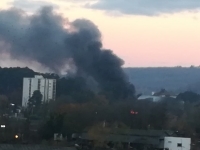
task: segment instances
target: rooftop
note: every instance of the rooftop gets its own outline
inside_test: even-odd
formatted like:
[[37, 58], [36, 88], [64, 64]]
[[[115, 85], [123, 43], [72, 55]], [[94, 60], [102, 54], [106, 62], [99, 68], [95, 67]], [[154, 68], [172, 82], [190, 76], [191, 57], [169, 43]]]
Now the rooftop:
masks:
[[109, 134], [103, 134], [98, 136], [98, 135], [94, 137], [90, 135], [87, 133], [83, 133], [82, 135], [82, 139], [85, 139], [92, 140], [101, 138], [106, 141], [117, 141], [124, 142], [147, 143], [145, 144], [151, 143], [158, 144], [160, 138], [172, 136], [176, 136], [173, 131], [165, 130], [140, 130], [122, 129], [113, 129], [115, 130], [111, 130]]
[[41, 79], [45, 78], [41, 75], [35, 75], [35, 78]]

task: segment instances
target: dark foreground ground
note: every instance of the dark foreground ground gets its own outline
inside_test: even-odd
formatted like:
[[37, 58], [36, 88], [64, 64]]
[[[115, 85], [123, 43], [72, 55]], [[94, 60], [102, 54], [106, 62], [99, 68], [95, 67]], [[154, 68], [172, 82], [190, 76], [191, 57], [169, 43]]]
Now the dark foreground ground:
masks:
[[76, 150], [75, 148], [71, 147], [66, 147], [56, 146], [52, 146], [36, 145], [24, 145], [12, 144], [14, 145], [8, 144], [0, 144], [0, 150]]

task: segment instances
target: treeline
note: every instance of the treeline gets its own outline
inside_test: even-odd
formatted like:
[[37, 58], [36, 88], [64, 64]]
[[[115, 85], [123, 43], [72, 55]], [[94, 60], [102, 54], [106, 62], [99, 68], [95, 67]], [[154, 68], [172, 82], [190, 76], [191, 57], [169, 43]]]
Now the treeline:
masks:
[[42, 120], [38, 126], [38, 135], [41, 140], [51, 140], [54, 133], [61, 133], [65, 136], [74, 133], [81, 133], [84, 131], [90, 131], [95, 125], [100, 124], [114, 124], [113, 128], [122, 128], [143, 129], [166, 130], [170, 130], [177, 131], [180, 136], [187, 137], [191, 137], [194, 142], [200, 138], [200, 96], [195, 97], [196, 93], [190, 92], [186, 92], [180, 94], [177, 99], [167, 97], [163, 100], [157, 103], [149, 101], [138, 101], [140, 100], [131, 101], [111, 103], [104, 97], [102, 96], [97, 97], [92, 101], [84, 103], [73, 103], [66, 101], [63, 99], [59, 99], [50, 103], [46, 104], [42, 104], [39, 109], [32, 114], [35, 118], [31, 121], [38, 120]]
[[151, 93], [152, 91], [156, 91], [162, 89], [160, 88], [164, 88], [170, 91], [179, 92], [187, 90], [191, 90], [195, 92], [200, 93], [200, 68], [198, 67], [187, 67], [189, 68], [183, 67], [151, 67], [147, 68], [124, 68], [124, 70], [128, 76], [130, 80], [135, 86], [137, 90], [138, 91], [147, 94]]
[[[15, 103], [13, 104], [21, 105], [22, 101], [22, 97], [23, 79], [25, 77], [33, 77], [36, 75], [38, 75], [42, 73], [35, 72], [32, 70], [26, 67], [26, 68], [15, 67], [13, 68], [0, 68], [0, 95], [2, 95], [6, 96], [10, 103]], [[59, 78], [58, 75], [54, 74], [41, 74], [44, 75], [45, 77], [54, 78]]]
[[69, 102], [75, 102], [79, 103], [91, 101], [93, 100], [96, 94], [105, 96], [111, 101], [123, 100], [129, 98], [134, 99], [135, 90], [133, 85], [130, 85], [130, 87], [121, 87], [120, 89], [120, 83], [117, 82], [113, 83], [114, 82], [110, 83], [108, 82], [104, 87], [100, 89], [96, 89], [92, 87], [91, 81], [87, 78], [77, 75], [72, 75], [64, 77], [60, 77], [56, 74], [50, 73], [43, 74], [38, 72], [34, 72], [34, 71], [26, 67], [27, 68], [20, 68], [18, 67], [14, 68], [0, 68], [0, 95], [5, 95], [8, 99], [10, 103], [13, 103], [21, 106], [22, 100], [22, 99], [23, 77], [33, 77], [36, 75], [42, 75], [46, 78], [50, 78], [57, 79], [57, 92], [56, 94], [57, 98], [62, 98], [66, 99], [66, 96]]
[[[80, 133], [87, 129], [90, 129], [97, 124], [104, 122], [107, 124], [113, 124], [117, 127], [137, 129], [152, 129], [163, 130], [163, 129], [179, 131], [180, 135], [191, 137], [195, 140], [200, 138], [200, 95], [196, 93], [188, 91], [183, 93], [180, 93], [176, 99], [167, 97], [162, 101], [156, 103], [149, 101], [139, 101], [133, 96], [117, 99], [114, 90], [109, 91], [109, 89], [98, 91], [92, 90], [85, 79], [79, 76], [73, 76], [62, 78], [54, 74], [43, 74], [45, 77], [57, 79], [57, 96], [56, 101], [52, 101], [49, 103], [41, 103], [41, 97], [40, 92], [36, 91], [29, 101], [29, 107], [21, 112], [26, 119], [19, 126], [21, 132], [30, 137], [31, 131], [34, 131], [35, 139], [41, 140], [51, 140], [54, 133], [61, 133], [65, 136], [74, 133]], [[9, 103], [20, 104], [21, 102], [21, 97], [19, 96], [22, 91], [22, 83], [23, 77], [32, 77], [37, 74], [41, 74], [26, 68], [1, 68], [0, 71], [0, 94], [0, 115], [2, 116], [11, 110], [16, 111], [8, 105]], [[7, 124], [13, 125], [13, 128], [17, 128], [14, 123], [10, 123], [11, 120], [5, 117], [1, 117], [0, 122], [4, 122]], [[13, 95], [14, 91], [19, 94]], [[119, 91], [117, 91], [119, 95], [121, 95]]]

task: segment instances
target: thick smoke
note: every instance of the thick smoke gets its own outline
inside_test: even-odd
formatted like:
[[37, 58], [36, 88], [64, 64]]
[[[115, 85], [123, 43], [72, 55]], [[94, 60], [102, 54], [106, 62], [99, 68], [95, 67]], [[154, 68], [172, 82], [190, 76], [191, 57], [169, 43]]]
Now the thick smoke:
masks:
[[88, 20], [80, 19], [70, 22], [62, 17], [61, 15], [55, 13], [51, 7], [44, 7], [31, 16], [20, 10], [13, 8], [9, 10], [0, 11], [0, 53], [9, 53], [11, 58], [23, 61], [27, 61], [30, 60], [39, 62], [39, 63], [57, 73], [61, 73], [65, 69], [76, 71], [77, 74], [81, 74], [84, 76], [90, 76], [98, 83], [100, 88], [107, 92], [112, 91], [116, 97], [124, 98], [134, 93], [134, 87], [128, 83], [128, 81], [121, 67], [123, 65], [123, 61], [115, 55], [109, 50], [102, 49], [101, 34], [97, 27], [93, 23]]

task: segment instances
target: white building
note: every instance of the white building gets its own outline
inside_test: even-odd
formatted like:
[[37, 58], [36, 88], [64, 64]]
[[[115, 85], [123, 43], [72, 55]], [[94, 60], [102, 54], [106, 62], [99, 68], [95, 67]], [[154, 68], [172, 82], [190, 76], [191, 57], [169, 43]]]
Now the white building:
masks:
[[190, 150], [191, 148], [191, 138], [175, 137], [164, 137], [163, 143], [161, 144], [160, 148], [167, 150]]
[[22, 102], [22, 106], [25, 107], [27, 106], [28, 102], [28, 101], [32, 95], [34, 91], [39, 90], [41, 93], [43, 97], [42, 100], [42, 102], [48, 102], [50, 100], [55, 100], [56, 94], [56, 79], [47, 79], [42, 77], [44, 76], [39, 75], [35, 75], [35, 78], [24, 78], [23, 81], [23, 87]]
[[142, 95], [138, 97], [138, 100], [149, 100], [154, 102], [158, 102], [162, 100], [164, 98], [160, 96], [146, 95]]

